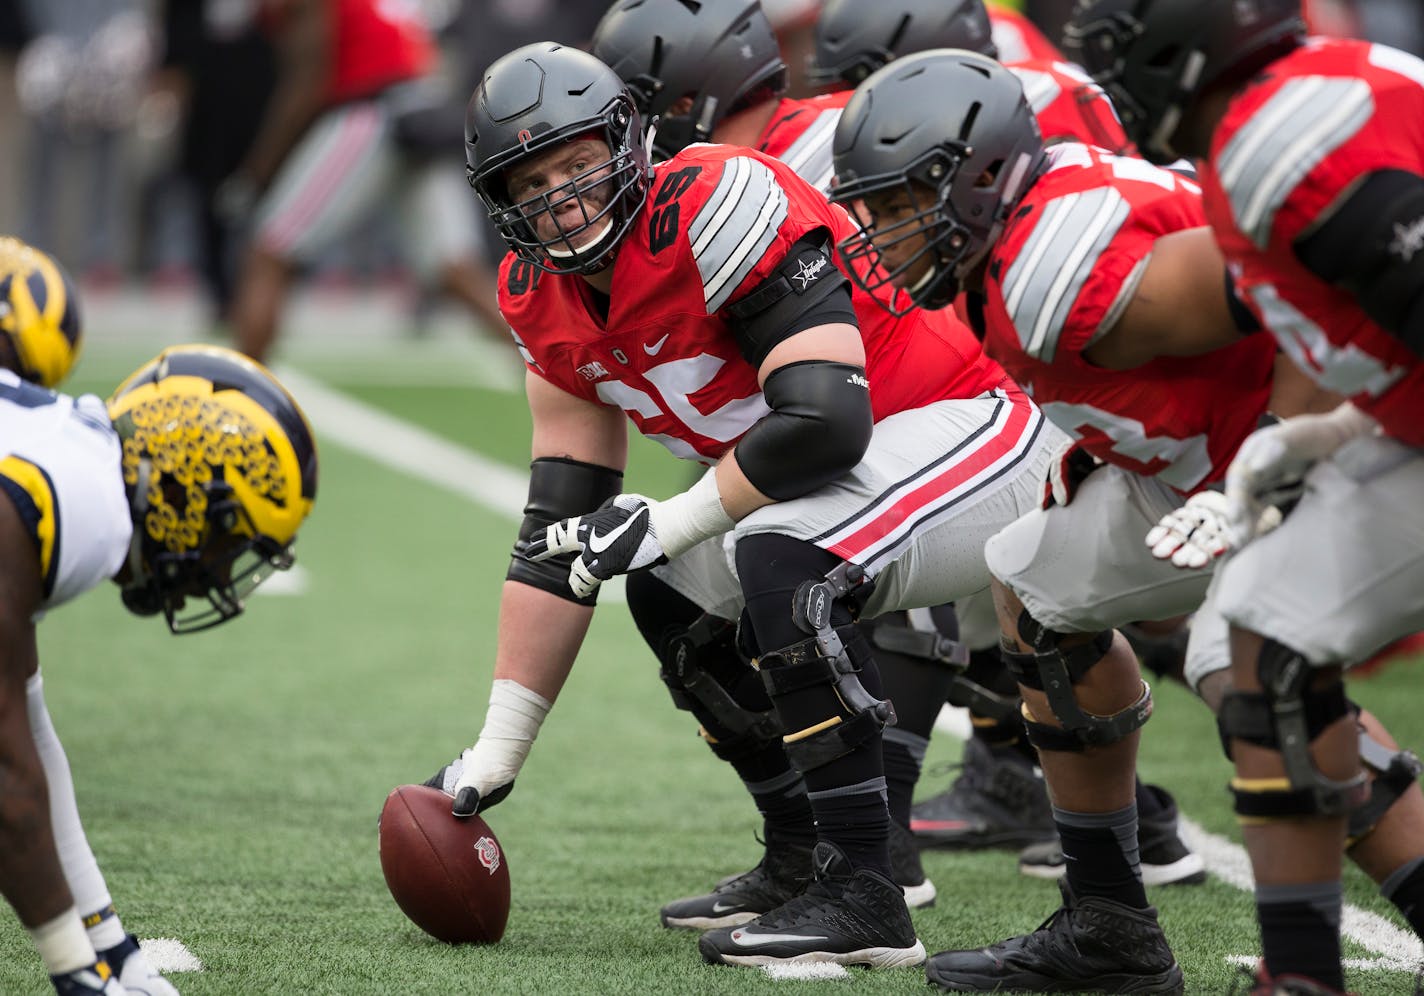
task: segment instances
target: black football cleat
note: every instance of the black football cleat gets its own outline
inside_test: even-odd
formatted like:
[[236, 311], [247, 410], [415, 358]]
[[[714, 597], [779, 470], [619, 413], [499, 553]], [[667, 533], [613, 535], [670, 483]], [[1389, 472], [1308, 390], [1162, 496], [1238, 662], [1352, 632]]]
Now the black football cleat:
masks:
[[1017, 991], [1037, 993], [1094, 992], [1121, 994], [1182, 994], [1185, 982], [1151, 906], [1141, 911], [1102, 897], [1074, 898], [1065, 881], [1060, 883], [1065, 903], [1034, 932], [975, 950], [944, 951], [929, 958], [926, 968], [927, 981], [949, 991], [982, 992]]
[[852, 869], [840, 849], [824, 841], [817, 844], [813, 853], [815, 880], [803, 894], [741, 926], [708, 931], [699, 941], [699, 950], [707, 962], [744, 966], [761, 966], [789, 963], [829, 963], [884, 968], [915, 966], [923, 962], [926, 950], [917, 938], [899, 885], [872, 869]]
[[960, 774], [947, 790], [912, 807], [910, 829], [923, 846], [970, 849], [998, 847], [1020, 847], [1056, 838], [1046, 785], [1040, 772], [1017, 751], [994, 751], [976, 738], [966, 741]]
[[739, 925], [776, 908], [804, 891], [811, 880], [811, 844], [775, 842], [773, 838], [768, 841], [762, 861], [749, 871], [724, 879], [716, 885], [711, 893], [677, 899], [665, 905], [659, 913], [663, 927], [704, 930]]

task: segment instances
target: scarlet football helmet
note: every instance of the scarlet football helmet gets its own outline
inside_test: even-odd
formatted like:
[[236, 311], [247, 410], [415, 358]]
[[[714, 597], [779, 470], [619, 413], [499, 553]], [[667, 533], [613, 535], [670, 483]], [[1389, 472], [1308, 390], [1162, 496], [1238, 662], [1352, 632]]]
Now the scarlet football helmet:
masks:
[[77, 359], [81, 342], [81, 318], [79, 304], [73, 283], [62, 267], [49, 255], [13, 237], [0, 237], [0, 332], [5, 333], [0, 345], [0, 364], [14, 370], [22, 378], [46, 387], [54, 387], [66, 377]]
[[135, 527], [128, 563], [117, 579], [125, 605], [140, 616], [162, 613], [175, 634], [215, 626], [243, 612], [243, 599], [275, 571], [293, 565], [292, 543], [315, 498], [318, 464], [312, 430], [294, 399], [263, 366], [233, 351], [214, 346], [189, 345], [169, 348], [128, 378], [109, 399], [109, 414], [122, 441], [122, 469]]

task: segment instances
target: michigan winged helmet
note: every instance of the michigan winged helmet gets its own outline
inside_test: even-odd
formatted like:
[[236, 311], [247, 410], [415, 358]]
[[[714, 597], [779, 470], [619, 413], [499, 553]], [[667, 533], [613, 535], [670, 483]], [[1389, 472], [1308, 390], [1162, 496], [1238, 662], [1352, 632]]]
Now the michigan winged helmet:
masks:
[[292, 543], [315, 498], [318, 460], [311, 428], [296, 402], [265, 368], [236, 352], [215, 346], [181, 346], [167, 349], [121, 384], [109, 401], [109, 414], [122, 440], [122, 469], [135, 525], [128, 563], [118, 578], [126, 607], [141, 615], [163, 614], [173, 632], [189, 632], [214, 626], [241, 613], [244, 598], [268, 576], [293, 564]]
[[59, 384], [71, 370], [80, 350], [82, 328], [79, 304], [72, 281], [60, 265], [47, 254], [13, 237], [0, 237], [0, 334], [0, 365], [11, 368], [24, 379], [49, 388]]

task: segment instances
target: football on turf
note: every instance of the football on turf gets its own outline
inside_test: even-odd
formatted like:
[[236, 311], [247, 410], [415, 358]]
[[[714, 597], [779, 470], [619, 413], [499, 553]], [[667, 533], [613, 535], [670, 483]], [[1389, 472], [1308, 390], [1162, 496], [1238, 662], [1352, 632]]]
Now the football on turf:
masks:
[[505, 853], [487, 823], [479, 815], [461, 819], [451, 815], [452, 797], [437, 789], [421, 785], [402, 785], [391, 792], [385, 802], [379, 823], [379, 850], [384, 879], [399, 908], [418, 926], [433, 937], [448, 943], [495, 943], [504, 933], [510, 907], [510, 879]]

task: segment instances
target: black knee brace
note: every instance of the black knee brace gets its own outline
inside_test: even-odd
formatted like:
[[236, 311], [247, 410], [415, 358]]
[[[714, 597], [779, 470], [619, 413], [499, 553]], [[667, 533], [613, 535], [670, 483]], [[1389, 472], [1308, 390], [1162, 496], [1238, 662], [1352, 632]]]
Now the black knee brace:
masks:
[[1264, 691], [1259, 693], [1232, 691], [1225, 694], [1217, 722], [1227, 745], [1232, 737], [1280, 752], [1286, 771], [1286, 778], [1251, 780], [1234, 778], [1231, 784], [1238, 816], [1264, 820], [1314, 815], [1342, 815], [1364, 802], [1367, 792], [1363, 771], [1344, 781], [1332, 780], [1317, 770], [1308, 747], [1324, 730], [1351, 713], [1342, 681], [1318, 690], [1309, 687], [1313, 668], [1302, 654], [1267, 638], [1257, 658], [1257, 672]]
[[724, 669], [729, 659], [742, 659], [738, 652], [736, 623], [713, 616], [704, 614], [669, 639], [661, 659], [660, 677], [666, 685], [677, 708], [697, 714], [705, 712], [719, 724], [719, 735], [708, 740], [714, 744], [730, 742], [727, 733], [759, 743], [778, 737], [783, 732], [774, 710], [755, 711], [740, 704], [714, 676], [714, 671]]
[[1000, 649], [1004, 662], [1022, 685], [1044, 692], [1055, 716], [1063, 725], [1062, 729], [1032, 720], [1025, 711], [1024, 719], [1029, 740], [1037, 749], [1079, 752], [1089, 747], [1104, 746], [1120, 741], [1146, 723], [1152, 712], [1151, 687], [1142, 681], [1142, 694], [1132, 705], [1110, 716], [1099, 716], [1083, 712], [1072, 689], [1108, 653], [1113, 641], [1113, 630], [1098, 632], [1089, 643], [1066, 650], [1059, 646], [1064, 634], [1042, 627], [1024, 610], [1018, 621], [1019, 636], [1036, 648], [1031, 654], [1006, 646]]
[[1369, 799], [1349, 812], [1347, 831], [1347, 849], [1371, 832], [1386, 813], [1418, 779], [1424, 766], [1413, 752], [1402, 749], [1394, 750], [1374, 739], [1361, 724], [1358, 728], [1359, 736], [1359, 753], [1362, 762], [1374, 772], [1374, 778], [1369, 782]]
[[864, 574], [856, 565], [842, 564], [822, 580], [806, 582], [796, 591], [791, 614], [797, 627], [812, 635], [807, 639], [762, 655], [756, 663], [769, 694], [777, 701], [800, 691], [816, 698], [804, 700], [812, 711], [826, 718], [799, 729], [786, 731], [783, 737], [791, 762], [803, 773], [836, 760], [877, 736], [885, 726], [896, 722], [891, 702], [873, 697], [858, 680], [861, 667], [870, 657], [868, 642], [855, 625], [831, 626], [832, 605], [864, 582]]
[[902, 617], [897, 615], [878, 618], [865, 625], [871, 643], [876, 648], [943, 666], [951, 672], [951, 682], [946, 699], [954, 705], [968, 708], [981, 715], [1000, 720], [1017, 713], [1019, 705], [1018, 697], [1001, 695], [973, 679], [968, 672], [971, 662], [971, 653], [968, 646], [942, 633], [936, 628], [920, 628], [912, 614]]

